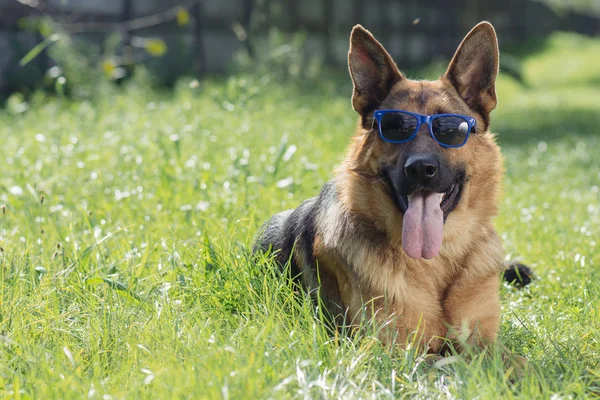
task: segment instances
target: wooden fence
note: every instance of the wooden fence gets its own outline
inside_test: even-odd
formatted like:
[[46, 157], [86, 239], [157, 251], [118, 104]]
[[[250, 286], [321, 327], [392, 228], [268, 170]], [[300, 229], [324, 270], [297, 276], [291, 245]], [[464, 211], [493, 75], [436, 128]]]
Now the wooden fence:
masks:
[[[408, 68], [429, 62], [436, 56], [446, 57], [452, 53], [463, 36], [474, 24], [482, 20], [490, 20], [497, 29], [501, 46], [517, 43], [533, 37], [546, 35], [555, 30], [568, 30], [590, 35], [600, 35], [600, 18], [573, 14], [558, 15], [542, 3], [530, 0], [294, 0], [0, 0], [0, 88], [10, 87], [6, 72], [18, 68], [15, 42], [21, 48], [31, 48], [43, 38], [39, 33], [23, 31], [20, 27], [24, 18], [48, 15], [64, 24], [68, 31], [101, 42], [108, 33], [120, 32], [126, 40], [129, 35], [161, 37], [166, 40], [182, 39], [194, 61], [188, 70], [198, 74], [224, 72], [234, 53], [244, 47], [251, 51], [261, 51], [252, 47], [253, 40], [264, 35], [274, 25], [285, 32], [306, 31], [306, 54], [319, 56], [333, 65], [345, 66], [348, 47], [348, 36], [352, 26], [359, 22], [372, 31], [402, 67]], [[185, 9], [190, 19], [183, 27], [177, 24], [177, 11]], [[41, 69], [49, 67], [51, 61], [43, 55], [37, 60]]]

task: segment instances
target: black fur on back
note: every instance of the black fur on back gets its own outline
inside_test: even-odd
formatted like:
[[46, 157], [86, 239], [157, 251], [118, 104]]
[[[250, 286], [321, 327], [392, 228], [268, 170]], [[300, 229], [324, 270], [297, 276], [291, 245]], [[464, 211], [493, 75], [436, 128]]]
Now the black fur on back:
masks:
[[296, 209], [284, 211], [274, 215], [261, 227], [260, 232], [254, 247], [254, 251], [260, 249], [264, 251], [272, 250], [275, 255], [275, 259], [282, 267], [290, 261], [290, 273], [292, 278], [297, 281], [302, 269], [297, 263], [297, 258], [292, 256], [292, 250], [302, 258], [307, 265], [314, 266], [313, 248], [315, 237], [315, 220], [317, 213], [325, 204], [336, 200], [335, 187], [331, 180], [323, 186], [319, 196], [304, 201]]

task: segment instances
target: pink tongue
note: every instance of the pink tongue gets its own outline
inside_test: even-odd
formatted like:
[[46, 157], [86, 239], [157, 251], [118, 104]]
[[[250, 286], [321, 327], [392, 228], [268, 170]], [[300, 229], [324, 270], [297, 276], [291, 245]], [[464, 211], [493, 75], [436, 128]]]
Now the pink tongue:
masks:
[[402, 233], [402, 245], [404, 250], [411, 258], [416, 259], [422, 258], [429, 259], [435, 257], [439, 252], [441, 247], [443, 234], [443, 213], [440, 207], [440, 199], [442, 194], [430, 192], [429, 193], [419, 192], [410, 195], [408, 208], [404, 215]]

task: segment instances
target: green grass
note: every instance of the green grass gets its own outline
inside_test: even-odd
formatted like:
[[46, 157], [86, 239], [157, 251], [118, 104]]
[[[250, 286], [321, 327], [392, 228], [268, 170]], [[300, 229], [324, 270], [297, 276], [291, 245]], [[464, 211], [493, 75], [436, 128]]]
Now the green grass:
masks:
[[306, 296], [295, 296], [289, 284], [263, 268], [269, 261], [248, 255], [254, 233], [268, 216], [315, 195], [342, 158], [357, 119], [350, 106], [349, 78], [326, 79], [307, 88], [250, 77], [210, 80], [193, 89], [182, 83], [174, 93], [156, 93], [135, 83], [121, 93], [109, 90], [91, 103], [35, 96], [23, 114], [0, 113], [0, 203], [7, 204], [0, 216], [0, 396], [28, 398], [292, 398], [389, 398], [406, 395], [428, 398], [554, 398], [592, 396], [600, 392], [600, 75], [595, 65], [600, 41], [562, 34], [551, 36], [535, 53], [522, 59], [526, 87], [503, 75], [498, 80], [499, 107], [491, 116], [506, 158], [507, 173], [501, 212], [496, 222], [509, 256], [530, 264], [540, 279], [522, 291], [503, 287], [502, 343], [529, 359], [535, 369], [518, 379], [496, 354], [449, 358], [446, 365], [431, 366], [419, 352], [386, 349], [371, 334], [361, 338], [330, 337]]

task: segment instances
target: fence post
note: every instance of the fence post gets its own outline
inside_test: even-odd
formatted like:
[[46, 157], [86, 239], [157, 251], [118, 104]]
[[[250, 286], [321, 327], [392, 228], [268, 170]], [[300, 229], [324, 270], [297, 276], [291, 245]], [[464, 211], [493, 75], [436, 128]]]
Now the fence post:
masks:
[[325, 38], [324, 36], [325, 44], [325, 59], [328, 64], [332, 64], [334, 63], [332, 39], [333, 31], [334, 27], [332, 22], [333, 18], [333, 0], [323, 0], [323, 11], [325, 32]]
[[296, 32], [300, 27], [298, 17], [298, 3], [294, 0], [287, 0], [285, 7], [287, 7], [288, 19], [287, 18], [289, 32]]
[[[127, 22], [133, 18], [132, 11], [132, 0], [123, 0], [122, 5], [122, 19], [121, 17], [122, 22]], [[123, 30], [121, 33], [123, 40], [124, 46], [129, 46], [131, 41], [131, 36], [129, 31]]]
[[203, 2], [199, 0], [192, 8], [192, 12], [194, 19], [193, 50], [194, 54], [196, 75], [199, 78], [203, 76], [206, 71], [204, 48], [203, 31], [202, 27], [203, 19], [203, 15], [202, 8]]
[[352, 18], [353, 18], [352, 25], [356, 24], [363, 23], [365, 3], [361, 0], [353, 0], [352, 7], [353, 7]]
[[242, 25], [244, 28], [246, 36], [245, 40], [245, 44], [247, 52], [251, 59], [254, 59], [255, 54], [253, 45], [252, 40], [252, 16], [254, 5], [254, 0], [245, 0], [244, 3], [243, 16]]

